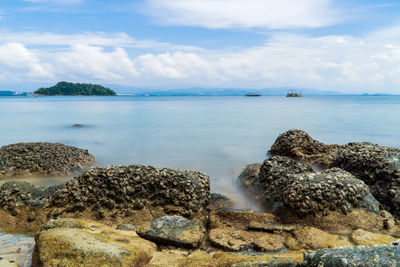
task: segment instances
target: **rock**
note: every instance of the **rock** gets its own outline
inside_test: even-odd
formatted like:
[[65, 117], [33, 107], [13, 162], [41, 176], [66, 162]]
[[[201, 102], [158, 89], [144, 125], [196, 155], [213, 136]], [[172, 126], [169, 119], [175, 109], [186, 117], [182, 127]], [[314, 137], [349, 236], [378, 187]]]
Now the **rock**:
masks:
[[217, 193], [211, 193], [209, 208], [213, 208], [228, 207], [232, 207], [233, 205], [233, 204], [232, 200], [225, 196], [221, 194]]
[[388, 246], [361, 247], [349, 248], [324, 249], [313, 252], [305, 253], [304, 258], [303, 266], [317, 267], [322, 266], [326, 267], [349, 266], [367, 267], [384, 266], [397, 266], [400, 261], [400, 246]]
[[356, 177], [364, 181], [369, 187], [372, 194], [385, 208], [396, 216], [399, 216], [400, 210], [400, 149], [385, 147], [374, 144], [365, 142], [361, 143], [350, 143], [339, 148], [332, 152], [332, 157], [333, 159], [329, 166], [339, 167], [351, 173]]
[[136, 231], [137, 229], [134, 225], [130, 224], [121, 224], [119, 225], [118, 225], [116, 229], [118, 230], [131, 231]]
[[51, 217], [78, 217], [89, 218], [97, 220], [109, 221], [114, 224], [117, 217], [120, 223], [132, 223], [136, 226], [147, 223], [153, 219], [167, 215], [179, 215], [192, 219], [204, 225], [208, 215], [206, 209], [210, 201], [210, 190], [209, 177], [198, 172], [177, 170], [164, 168], [158, 169], [150, 166], [146, 167], [141, 165], [131, 165], [129, 166], [110, 166], [106, 168], [95, 167], [68, 182], [64, 187], [56, 192], [52, 197], [47, 208]]
[[338, 168], [333, 168], [317, 173], [313, 172], [311, 168], [296, 162], [290, 159], [276, 156], [264, 161], [260, 171], [260, 182], [264, 188], [264, 200], [272, 206], [277, 207], [284, 206], [301, 213], [316, 213], [321, 212], [325, 213], [329, 211], [341, 210], [345, 213], [354, 208], [360, 208], [379, 214], [379, 204], [370, 193], [367, 185], [349, 173]]
[[228, 227], [234, 227], [240, 229], [247, 230], [251, 224], [258, 223], [262, 224], [267, 223], [276, 223], [277, 218], [273, 214], [260, 212], [256, 212], [252, 210], [248, 209], [238, 209], [228, 208], [222, 207], [224, 208], [211, 209], [210, 213], [210, 217], [209, 228]]
[[287, 225], [276, 223], [267, 222], [263, 222], [251, 221], [248, 227], [249, 230], [259, 231], [272, 232], [292, 232], [298, 228], [298, 226], [296, 225]]
[[152, 256], [156, 249], [156, 245], [137, 236], [136, 232], [119, 231], [93, 221], [73, 219], [58, 219], [43, 226], [42, 230], [35, 235], [36, 244], [33, 258], [34, 266], [105, 266], [143, 266], [150, 262]]
[[163, 216], [165, 217], [158, 218], [150, 222], [149, 225], [145, 226], [138, 230], [138, 234], [142, 237], [160, 244], [174, 245], [180, 247], [185, 247], [194, 248], [198, 247], [201, 243], [204, 237], [204, 231], [200, 225], [194, 222], [180, 216]]
[[78, 128], [84, 127], [83, 126], [83, 125], [78, 123], [77, 124], [73, 124], [73, 127]]
[[0, 147], [0, 179], [3, 179], [34, 176], [36, 177], [47, 176], [65, 176], [74, 175], [80, 173], [93, 164], [95, 160], [93, 156], [89, 154], [87, 150], [83, 150], [75, 147], [54, 143], [20, 143]]
[[250, 193], [256, 196], [261, 195], [264, 189], [262, 185], [259, 180], [259, 175], [262, 164], [258, 163], [254, 163], [254, 164], [247, 165], [240, 174], [237, 180], [237, 183], [244, 189]]
[[277, 252], [285, 250], [284, 237], [279, 235], [272, 234], [260, 232], [252, 232], [230, 227], [226, 227], [220, 228], [211, 229], [209, 235], [210, 240], [213, 245], [227, 251], [250, 251], [254, 250], [264, 252]]
[[35, 243], [33, 238], [25, 235], [9, 235], [4, 233], [0, 233], [0, 266], [31, 266], [32, 262], [31, 257], [34, 247]]
[[397, 240], [393, 237], [389, 235], [370, 232], [366, 231], [362, 229], [357, 229], [359, 230], [355, 230], [351, 235], [351, 238], [353, 242], [354, 242], [358, 245], [370, 246], [375, 245], [383, 245], [390, 244], [396, 241]]
[[315, 158], [317, 155], [327, 153], [330, 148], [326, 145], [320, 142], [315, 140], [308, 135], [305, 131], [293, 129], [280, 134], [268, 152], [272, 156], [285, 156], [294, 159], [302, 161], [310, 161], [310, 159]]
[[296, 262], [283, 260], [284, 261], [267, 260], [269, 261], [256, 261], [244, 262], [231, 265], [231, 267], [296, 267], [300, 265]]
[[293, 232], [294, 239], [289, 238], [286, 242], [287, 247], [293, 250], [310, 249], [314, 250], [324, 248], [345, 247], [349, 247], [353, 246], [351, 242], [346, 238], [342, 236], [327, 233], [319, 229], [312, 227], [303, 227], [298, 229]]

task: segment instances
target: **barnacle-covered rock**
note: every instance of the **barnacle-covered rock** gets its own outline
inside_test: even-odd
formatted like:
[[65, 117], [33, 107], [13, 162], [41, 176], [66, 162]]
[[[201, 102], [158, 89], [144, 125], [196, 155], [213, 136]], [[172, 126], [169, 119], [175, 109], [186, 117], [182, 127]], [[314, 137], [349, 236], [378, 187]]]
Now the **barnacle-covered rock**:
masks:
[[303, 161], [307, 161], [311, 158], [315, 158], [316, 155], [327, 153], [330, 147], [312, 138], [309, 134], [304, 131], [295, 129], [292, 129], [281, 134], [276, 140], [268, 152], [271, 156], [275, 155], [280, 156], [284, 156]]
[[0, 179], [9, 178], [14, 178], [32, 176], [66, 176], [79, 174], [89, 167], [95, 162], [95, 158], [85, 150], [74, 147], [56, 143], [37, 142], [39, 143], [20, 143], [4, 146], [0, 148]]
[[[96, 167], [89, 170], [70, 181], [53, 195], [47, 208], [51, 216], [62, 216], [87, 217], [99, 220], [112, 220], [126, 218], [134, 218], [133, 223], [140, 224], [165, 215], [179, 215], [205, 223], [207, 214], [206, 208], [210, 200], [210, 188], [209, 177], [199, 172], [164, 168], [160, 169], [149, 166], [135, 165], [128, 166], [110, 166], [106, 168]], [[131, 223], [128, 219], [125, 223]]]

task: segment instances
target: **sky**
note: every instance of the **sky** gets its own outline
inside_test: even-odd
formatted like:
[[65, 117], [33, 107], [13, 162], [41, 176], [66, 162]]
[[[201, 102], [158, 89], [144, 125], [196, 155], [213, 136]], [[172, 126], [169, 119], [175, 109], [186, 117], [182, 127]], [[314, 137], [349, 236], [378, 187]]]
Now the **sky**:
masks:
[[400, 93], [400, 1], [388, 0], [274, 0], [52, 0], [0, 0], [0, 90], [33, 91], [39, 86], [50, 86], [59, 81], [85, 82], [136, 88], [164, 90], [191, 88], [244, 88], [253, 89], [287, 87], [310, 88], [347, 93]]

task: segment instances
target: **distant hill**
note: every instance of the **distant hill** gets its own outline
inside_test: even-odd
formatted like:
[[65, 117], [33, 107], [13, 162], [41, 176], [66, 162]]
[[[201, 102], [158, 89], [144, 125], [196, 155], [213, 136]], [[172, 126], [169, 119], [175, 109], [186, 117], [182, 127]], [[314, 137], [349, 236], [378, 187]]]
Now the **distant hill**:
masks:
[[54, 86], [47, 88], [41, 88], [35, 91], [34, 94], [50, 96], [61, 95], [65, 95], [74, 96], [78, 95], [93, 96], [112, 96], [117, 94], [110, 89], [102, 86], [94, 84], [77, 83], [63, 82], [58, 83]]

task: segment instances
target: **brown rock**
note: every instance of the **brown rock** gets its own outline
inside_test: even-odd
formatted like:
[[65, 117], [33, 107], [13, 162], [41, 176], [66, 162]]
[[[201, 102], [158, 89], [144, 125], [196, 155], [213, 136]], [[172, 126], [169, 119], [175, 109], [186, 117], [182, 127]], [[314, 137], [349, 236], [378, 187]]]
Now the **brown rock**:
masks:
[[358, 245], [370, 246], [375, 245], [384, 245], [393, 243], [393, 242], [397, 239], [389, 235], [370, 232], [366, 231], [362, 229], [359, 229], [354, 231], [351, 235], [351, 239]]

